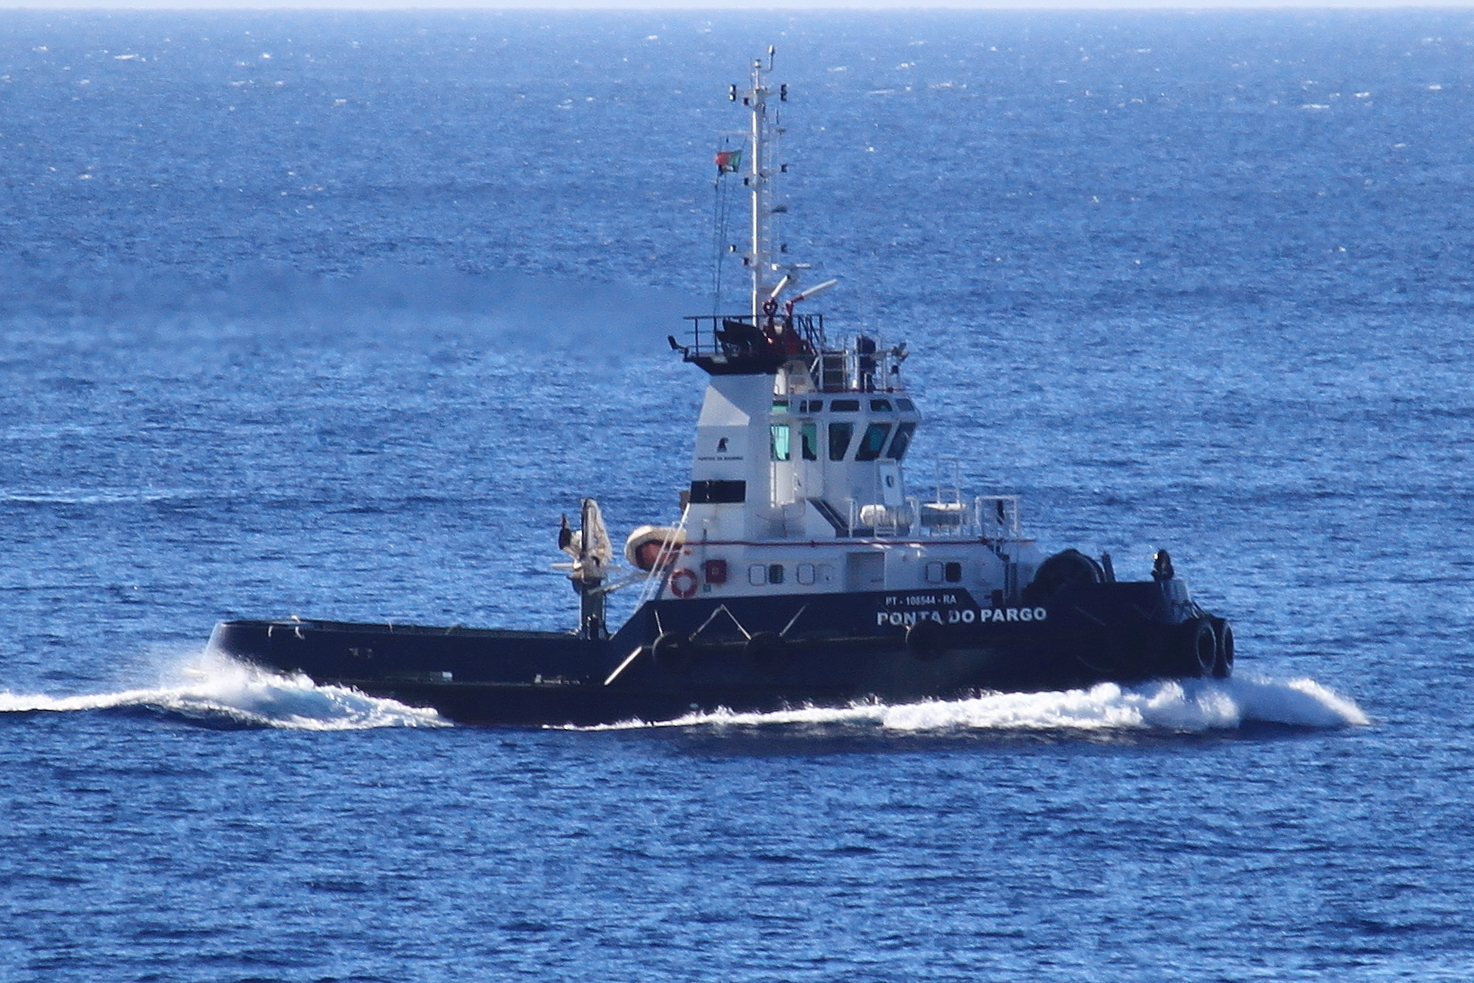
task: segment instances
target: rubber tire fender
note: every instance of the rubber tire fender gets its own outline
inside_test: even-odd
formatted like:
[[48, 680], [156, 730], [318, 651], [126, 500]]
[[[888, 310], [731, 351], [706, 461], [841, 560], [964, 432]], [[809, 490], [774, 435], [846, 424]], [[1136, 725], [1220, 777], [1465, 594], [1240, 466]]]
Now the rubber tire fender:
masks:
[[1212, 672], [1213, 679], [1226, 679], [1231, 677], [1235, 658], [1235, 642], [1233, 629], [1227, 620], [1215, 617], [1210, 619], [1217, 641], [1217, 657]]
[[1218, 640], [1211, 621], [1206, 618], [1194, 618], [1183, 622], [1179, 627], [1175, 646], [1174, 675], [1187, 678], [1213, 677], [1218, 661]]
[[663, 632], [655, 640], [651, 647], [651, 656], [656, 667], [664, 671], [675, 674], [682, 673], [690, 669], [695, 659], [697, 644], [691, 635], [677, 632]]
[[928, 619], [919, 621], [907, 627], [905, 638], [906, 649], [918, 660], [926, 662], [934, 661], [942, 657], [946, 652], [948, 638], [946, 628], [939, 622]]
[[770, 672], [778, 671], [786, 665], [790, 654], [787, 640], [777, 632], [763, 631], [753, 634], [746, 642], [744, 648], [745, 654], [759, 670]]

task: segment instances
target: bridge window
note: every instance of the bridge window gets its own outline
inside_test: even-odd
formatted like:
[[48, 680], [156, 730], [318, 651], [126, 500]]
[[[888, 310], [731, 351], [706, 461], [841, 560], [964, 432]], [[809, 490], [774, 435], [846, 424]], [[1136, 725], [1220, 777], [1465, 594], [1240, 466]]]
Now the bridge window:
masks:
[[909, 444], [917, 424], [913, 422], [903, 422], [898, 425], [895, 435], [886, 454], [887, 458], [899, 461], [903, 458], [909, 448]]
[[790, 426], [786, 424], [774, 424], [770, 426], [771, 442], [771, 455], [773, 461], [788, 461], [791, 455], [790, 438]]
[[888, 423], [872, 423], [868, 427], [857, 450], [855, 461], [874, 461], [879, 457], [884, 447], [892, 425]]
[[812, 422], [806, 422], [801, 425], [801, 451], [803, 460], [813, 461], [818, 459], [818, 431], [817, 424]]
[[915, 412], [916, 410], [914, 404], [910, 399], [902, 397], [898, 397], [896, 401], [898, 406], [901, 411], [910, 412]]
[[829, 423], [828, 457], [832, 461], [845, 461], [846, 454], [854, 432], [854, 423]]
[[834, 399], [831, 404], [831, 412], [858, 412], [860, 408], [860, 404], [858, 399]]
[[892, 403], [887, 399], [871, 399], [869, 404], [871, 412], [892, 412]]

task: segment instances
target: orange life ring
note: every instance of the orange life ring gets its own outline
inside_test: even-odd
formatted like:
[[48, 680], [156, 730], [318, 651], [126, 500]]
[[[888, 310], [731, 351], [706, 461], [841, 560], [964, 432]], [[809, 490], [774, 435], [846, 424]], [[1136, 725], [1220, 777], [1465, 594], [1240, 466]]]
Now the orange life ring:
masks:
[[675, 596], [683, 599], [692, 597], [696, 594], [698, 586], [698, 579], [694, 571], [686, 568], [676, 569], [670, 576], [668, 583], [671, 593]]

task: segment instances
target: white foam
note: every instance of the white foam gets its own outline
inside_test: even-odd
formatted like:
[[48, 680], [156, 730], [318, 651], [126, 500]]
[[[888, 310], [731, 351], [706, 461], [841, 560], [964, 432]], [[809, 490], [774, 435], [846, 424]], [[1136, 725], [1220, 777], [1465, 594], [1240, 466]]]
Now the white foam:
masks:
[[[1240, 677], [1225, 681], [1205, 680], [1160, 681], [1127, 688], [1107, 682], [1088, 689], [1034, 693], [989, 693], [971, 699], [894, 704], [868, 702], [841, 708], [805, 707], [765, 713], [697, 712], [666, 722], [632, 721], [588, 729], [846, 726], [897, 733], [960, 731], [1041, 731], [1197, 733], [1234, 730], [1248, 723], [1266, 723], [1309, 729], [1334, 729], [1371, 723], [1355, 702], [1308, 678], [1281, 681]], [[217, 653], [196, 656], [170, 672], [186, 681], [176, 685], [65, 697], [0, 692], [0, 713], [90, 711], [134, 708], [151, 709], [212, 723], [234, 726], [330, 731], [391, 727], [449, 726], [449, 722], [433, 710], [416, 708], [342, 687], [316, 684], [304, 676], [287, 677], [251, 668]]]
[[328, 731], [410, 726], [444, 726], [449, 723], [432, 710], [409, 707], [392, 700], [372, 697], [347, 688], [317, 685], [305, 676], [286, 677], [257, 670], [213, 652], [194, 658], [171, 672], [187, 680], [177, 685], [66, 697], [20, 694], [0, 690], [0, 712], [80, 712], [136, 707], [176, 714], [203, 722], [235, 726]]
[[637, 721], [602, 728], [847, 725], [892, 732], [977, 731], [1153, 731], [1187, 733], [1235, 730], [1247, 723], [1269, 723], [1315, 730], [1367, 725], [1368, 718], [1354, 702], [1307, 678], [1284, 681], [1237, 678], [1225, 681], [1207, 680], [1160, 681], [1128, 688], [1106, 682], [1089, 689], [1035, 693], [989, 693], [970, 699], [902, 704], [866, 703], [843, 708], [806, 707], [766, 713], [702, 712], [655, 725]]

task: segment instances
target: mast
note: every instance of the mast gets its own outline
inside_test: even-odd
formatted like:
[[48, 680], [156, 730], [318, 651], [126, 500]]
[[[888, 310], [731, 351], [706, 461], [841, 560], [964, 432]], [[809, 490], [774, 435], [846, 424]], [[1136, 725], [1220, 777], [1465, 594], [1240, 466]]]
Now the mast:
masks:
[[[750, 295], [748, 314], [725, 316], [720, 313], [720, 287], [713, 315], [687, 318], [693, 322], [693, 345], [681, 345], [672, 334], [668, 339], [673, 349], [714, 376], [760, 374], [772, 376], [795, 357], [810, 358], [822, 340], [822, 318], [816, 330], [810, 316], [795, 317], [793, 305], [835, 284], [833, 280], [796, 293], [800, 271], [808, 269], [807, 264], [791, 264], [781, 261], [787, 246], [777, 241], [773, 226], [776, 214], [788, 211], [785, 205], [773, 203], [777, 180], [788, 168], [775, 160], [775, 148], [784, 131], [778, 123], [776, 106], [771, 117], [769, 100], [787, 101], [788, 85], [772, 85], [767, 79], [773, 69], [775, 49], [770, 46], [766, 57], [753, 60], [748, 88], [741, 91], [741, 101], [750, 113], [750, 126], [740, 149], [717, 151], [716, 160], [719, 176], [742, 174], [742, 182], [749, 192], [750, 239], [740, 256], [748, 272]], [[729, 100], [737, 102], [740, 86], [733, 84], [728, 88]], [[737, 243], [726, 245], [736, 255]]]
[[[771, 264], [767, 248], [770, 238], [769, 222], [771, 214], [769, 187], [771, 176], [765, 161], [771, 139], [768, 132], [767, 98], [773, 93], [766, 82], [773, 68], [775, 48], [769, 46], [766, 67], [762, 58], [754, 59], [749, 89], [742, 100], [751, 112], [750, 157], [744, 182], [751, 193], [750, 244], [745, 260], [749, 270], [751, 285], [751, 313], [755, 323], [764, 312], [764, 305], [778, 293], [765, 279]], [[778, 90], [779, 101], [786, 101], [787, 85], [781, 85]], [[736, 85], [731, 88], [731, 99], [736, 99]]]

